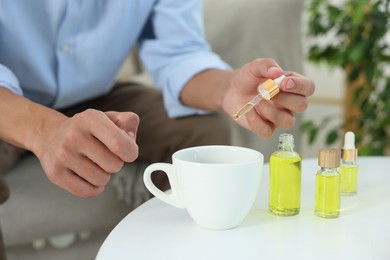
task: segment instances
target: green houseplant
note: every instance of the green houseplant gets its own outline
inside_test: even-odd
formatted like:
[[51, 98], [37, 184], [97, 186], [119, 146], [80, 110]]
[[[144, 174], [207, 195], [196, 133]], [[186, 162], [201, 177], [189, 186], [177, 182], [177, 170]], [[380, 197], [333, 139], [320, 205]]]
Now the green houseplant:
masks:
[[[390, 20], [390, 13], [389, 8], [390, 0], [341, 0], [337, 2], [328, 0], [310, 0], [308, 7], [308, 35], [311, 42], [308, 53], [308, 60], [317, 63], [324, 63], [333, 67], [342, 68], [345, 74], [345, 80], [344, 123], [327, 132], [326, 145], [334, 144], [345, 131], [350, 130], [355, 132], [357, 145], [362, 155], [380, 155], [389, 154], [390, 140], [390, 79], [389, 75], [390, 49], [389, 45], [386, 41]], [[302, 127], [309, 137], [309, 143], [313, 142], [321, 128], [329, 122], [329, 118], [325, 118], [319, 126], [310, 121], [305, 122]]]

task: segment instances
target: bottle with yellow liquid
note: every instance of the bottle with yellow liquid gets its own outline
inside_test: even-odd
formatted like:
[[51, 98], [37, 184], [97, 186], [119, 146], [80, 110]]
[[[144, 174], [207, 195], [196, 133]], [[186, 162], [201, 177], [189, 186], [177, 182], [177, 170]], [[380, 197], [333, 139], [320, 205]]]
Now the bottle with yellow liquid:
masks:
[[349, 196], [357, 194], [357, 188], [358, 168], [356, 162], [358, 152], [355, 146], [355, 136], [353, 132], [350, 131], [345, 134], [344, 145], [342, 152], [341, 164], [339, 170], [341, 177], [341, 195]]
[[340, 175], [338, 171], [338, 168], [340, 164], [340, 155], [341, 153], [339, 149], [324, 148], [320, 150], [318, 156], [318, 164], [321, 168], [316, 175], [316, 183], [315, 206], [315, 214], [320, 217], [327, 218], [335, 218], [339, 216], [340, 212], [340, 183], [341, 185]]
[[270, 212], [277, 215], [286, 216], [297, 215], [300, 211], [301, 178], [301, 157], [294, 149], [294, 137], [290, 134], [281, 134], [279, 137], [279, 141], [278, 150], [273, 153], [270, 158], [270, 175], [269, 198], [269, 208]]

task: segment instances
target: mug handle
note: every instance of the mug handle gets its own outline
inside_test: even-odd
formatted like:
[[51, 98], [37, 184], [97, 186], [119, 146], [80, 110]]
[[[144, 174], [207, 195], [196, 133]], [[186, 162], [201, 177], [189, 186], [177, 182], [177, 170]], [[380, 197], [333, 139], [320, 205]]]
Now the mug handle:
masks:
[[[150, 165], [145, 169], [143, 178], [145, 185], [150, 192], [156, 197], [170, 205], [183, 209], [184, 207], [180, 201], [177, 192], [174, 182], [175, 177], [174, 174], [174, 169], [172, 164], [164, 163], [155, 163]], [[159, 170], [163, 171], [167, 174], [169, 182], [171, 185], [171, 193], [166, 193], [157, 188], [151, 180], [151, 176], [153, 172]]]

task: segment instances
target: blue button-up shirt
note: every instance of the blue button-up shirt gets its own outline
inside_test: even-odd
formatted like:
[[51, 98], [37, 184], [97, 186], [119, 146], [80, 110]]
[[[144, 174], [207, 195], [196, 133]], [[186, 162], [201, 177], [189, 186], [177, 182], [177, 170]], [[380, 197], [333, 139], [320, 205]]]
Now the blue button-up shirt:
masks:
[[63, 108], [109, 92], [113, 85], [118, 71], [133, 45], [138, 42], [141, 59], [153, 77], [157, 87], [161, 88], [164, 95], [164, 103], [171, 117], [181, 116], [201, 112], [185, 106], [179, 100], [180, 92], [187, 81], [196, 74], [206, 69], [213, 68], [225, 69], [229, 67], [217, 55], [212, 53], [203, 36], [200, 0], [0, 0], [0, 85], [41, 104], [56, 108]]

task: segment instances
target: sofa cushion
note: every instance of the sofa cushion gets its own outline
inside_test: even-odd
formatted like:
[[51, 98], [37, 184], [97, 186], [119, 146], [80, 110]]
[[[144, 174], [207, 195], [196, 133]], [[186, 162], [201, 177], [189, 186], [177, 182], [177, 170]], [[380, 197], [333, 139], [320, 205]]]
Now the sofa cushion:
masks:
[[4, 180], [3, 178], [3, 174], [15, 164], [25, 152], [25, 150], [19, 148], [9, 144], [1, 140], [0, 141], [0, 204], [4, 203], [8, 198], [9, 196], [9, 190], [8, 186]]
[[118, 198], [117, 188], [113, 185], [108, 185], [103, 193], [94, 198], [88, 199], [81, 199], [61, 189], [50, 182], [43, 171], [37, 158], [32, 155], [28, 155], [6, 174], [5, 178], [11, 188], [11, 195], [8, 201], [0, 207], [0, 217], [6, 246], [31, 242], [34, 239], [43, 238], [73, 231], [100, 229], [105, 226], [112, 227], [117, 223], [135, 207], [146, 200], [150, 198], [150, 194], [145, 195], [145, 189], [142, 180], [142, 172], [134, 173], [131, 165], [125, 165], [121, 171], [117, 174], [125, 174], [133, 177], [133, 185], [139, 185], [138, 193], [143, 197], [137, 199], [136, 203], [129, 204]]

